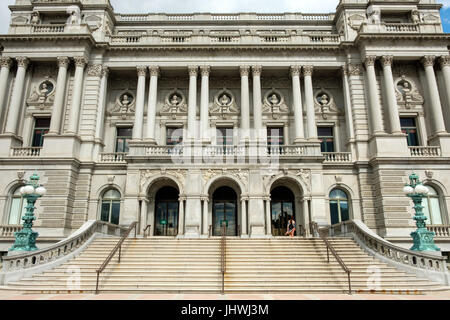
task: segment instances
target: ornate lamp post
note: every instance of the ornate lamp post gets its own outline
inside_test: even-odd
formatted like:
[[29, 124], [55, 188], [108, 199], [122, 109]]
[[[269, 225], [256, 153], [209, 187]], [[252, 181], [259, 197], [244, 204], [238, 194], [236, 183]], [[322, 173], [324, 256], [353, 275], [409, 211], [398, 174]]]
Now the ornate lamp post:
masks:
[[427, 230], [425, 221], [427, 218], [424, 214], [422, 210], [424, 207], [420, 204], [422, 204], [422, 200], [429, 192], [428, 188], [421, 183], [418, 176], [414, 173], [409, 176], [410, 184], [406, 184], [403, 190], [404, 193], [413, 200], [415, 212], [414, 220], [416, 221], [417, 230], [411, 233], [412, 239], [413, 237], [414, 244], [411, 250], [420, 251], [440, 251], [440, 249], [435, 245], [433, 240], [435, 233], [431, 231]]
[[34, 251], [38, 249], [35, 244], [39, 233], [32, 231], [33, 221], [36, 219], [34, 215], [35, 206], [34, 206], [37, 199], [45, 195], [46, 189], [41, 185], [38, 182], [40, 178], [35, 172], [30, 178], [30, 180], [25, 186], [20, 189], [20, 192], [27, 201], [26, 212], [22, 219], [24, 221], [23, 225], [23, 229], [15, 233], [16, 240], [13, 246], [9, 250], [10, 252], [19, 251]]

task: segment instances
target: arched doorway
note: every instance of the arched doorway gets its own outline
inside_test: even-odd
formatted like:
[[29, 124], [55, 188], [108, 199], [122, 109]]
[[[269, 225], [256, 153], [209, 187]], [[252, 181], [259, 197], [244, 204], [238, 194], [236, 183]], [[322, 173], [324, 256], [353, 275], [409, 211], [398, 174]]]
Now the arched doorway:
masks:
[[178, 233], [179, 205], [179, 191], [175, 188], [170, 186], [166, 186], [158, 190], [155, 197], [155, 223], [154, 236], [176, 236]]
[[212, 214], [213, 218], [213, 236], [218, 236], [222, 235], [222, 226], [224, 222], [227, 226], [227, 236], [236, 236], [237, 234], [238, 209], [237, 194], [232, 188], [224, 186], [225, 187], [220, 187], [214, 191], [213, 196], [213, 210]]
[[[272, 190], [271, 195], [271, 208], [272, 230], [272, 236], [282, 236], [286, 234], [288, 220], [292, 215], [295, 220], [295, 197], [293, 193], [289, 188], [282, 186], [278, 186]], [[299, 221], [295, 221], [297, 222], [297, 231], [298, 229]]]

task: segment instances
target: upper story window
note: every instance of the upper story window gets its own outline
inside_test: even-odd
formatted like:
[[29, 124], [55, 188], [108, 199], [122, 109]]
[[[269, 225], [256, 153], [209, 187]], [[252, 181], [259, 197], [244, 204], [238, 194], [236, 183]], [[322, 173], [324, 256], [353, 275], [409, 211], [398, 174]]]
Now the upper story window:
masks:
[[400, 118], [401, 128], [402, 132], [406, 134], [407, 134], [407, 138], [408, 146], [419, 146], [419, 142], [417, 129], [416, 122], [415, 118]]
[[166, 130], [166, 144], [167, 146], [171, 146], [175, 145], [180, 144], [183, 142], [183, 128], [175, 127], [167, 127]]
[[19, 225], [22, 223], [21, 219], [24, 215], [26, 211], [26, 202], [25, 198], [22, 197], [20, 193], [20, 187], [14, 191], [14, 192], [11, 197], [10, 208], [9, 212], [8, 221], [7, 220], [8, 225]]
[[233, 135], [233, 128], [231, 127], [220, 127], [215, 131], [217, 132], [216, 143], [219, 146], [233, 146], [234, 142]]
[[321, 142], [321, 152], [335, 152], [334, 142], [334, 138], [333, 127], [318, 127], [318, 137]]
[[132, 138], [132, 133], [133, 129], [130, 127], [124, 127], [120, 128], [117, 128], [116, 145], [116, 152], [127, 153], [129, 152], [129, 148], [128, 143]]
[[284, 132], [284, 128], [282, 127], [268, 127], [267, 130], [267, 142], [268, 146], [273, 146], [284, 145], [285, 143]]
[[50, 118], [36, 118], [35, 121], [35, 125], [33, 133], [32, 146], [33, 147], [41, 147], [43, 146], [44, 136], [46, 134], [49, 132], [50, 124]]
[[443, 220], [441, 210], [440, 199], [439, 195], [436, 189], [428, 185], [427, 186], [429, 192], [426, 197], [422, 201], [422, 206], [424, 207], [423, 211], [425, 215], [428, 219], [426, 221], [426, 225], [443, 225]]

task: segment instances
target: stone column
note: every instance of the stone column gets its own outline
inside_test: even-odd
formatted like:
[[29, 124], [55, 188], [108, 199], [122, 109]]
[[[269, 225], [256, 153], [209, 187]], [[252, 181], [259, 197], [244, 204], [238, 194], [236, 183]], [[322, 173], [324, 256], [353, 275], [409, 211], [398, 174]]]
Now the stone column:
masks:
[[87, 63], [87, 59], [84, 57], [74, 57], [76, 69], [75, 73], [73, 89], [72, 94], [72, 102], [70, 111], [68, 128], [67, 133], [74, 134], [76, 135], [78, 132], [78, 128], [80, 117], [81, 100], [83, 91], [84, 69]]
[[101, 146], [103, 143], [104, 128], [105, 114], [107, 94], [107, 87], [109, 72], [109, 68], [104, 66], [103, 65], [101, 73], [101, 80], [99, 94], [99, 105], [97, 110], [97, 114], [95, 134], [95, 138], [97, 143], [93, 153], [96, 158], [100, 152]]
[[261, 78], [262, 66], [252, 66], [253, 78], [253, 105], [255, 138], [258, 141], [260, 141], [262, 137], [262, 107], [261, 84]]
[[241, 236], [248, 236], [247, 233], [247, 210], [246, 205], [247, 199], [245, 198], [241, 198]]
[[[2, 117], [4, 108], [5, 110], [6, 108], [7, 94], [8, 82], [10, 71], [10, 69], [12, 65], [12, 59], [9, 57], [4, 57], [0, 59], [1, 70], [0, 73], [0, 123], [3, 123], [3, 118]], [[1, 132], [1, 126], [0, 128], [0, 134]]]
[[303, 207], [302, 209], [303, 213], [303, 221], [305, 228], [306, 235], [307, 237], [310, 236], [310, 230], [309, 225], [310, 223], [309, 218], [309, 214], [308, 210], [309, 210], [308, 202], [306, 198], [303, 198], [303, 203], [302, 201]]
[[144, 199], [141, 201], [140, 226], [138, 232], [138, 234], [143, 234], [143, 230], [146, 228], [147, 224], [147, 209], [148, 211], [147, 201], [148, 200]]
[[188, 66], [189, 74], [189, 87], [188, 110], [188, 127], [187, 131], [188, 140], [192, 141], [196, 139], [197, 135], [196, 123], [197, 105], [197, 84], [198, 66]]
[[29, 64], [29, 58], [23, 57], [16, 58], [18, 65], [13, 91], [10, 104], [9, 109], [7, 120], [5, 128], [5, 133], [16, 135], [17, 133], [17, 127], [23, 100], [24, 90], [26, 75], [26, 71]]
[[156, 112], [157, 102], [158, 80], [159, 75], [160, 71], [158, 66], [150, 66], [150, 77], [149, 94], [147, 114], [147, 130], [145, 138], [152, 144], [156, 144], [155, 135]]
[[342, 76], [344, 93], [345, 109], [346, 122], [349, 140], [353, 142], [355, 139], [354, 127], [353, 122], [352, 106], [351, 99], [351, 95], [348, 80], [348, 72], [347, 65], [342, 67]]
[[[439, 60], [444, 80], [445, 93], [447, 102], [447, 108], [446, 110], [448, 115], [450, 115], [450, 55], [445, 55], [447, 56], [441, 56]], [[447, 130], [450, 130], [450, 128], [447, 128]]]
[[294, 144], [300, 143], [300, 142], [304, 141], [303, 113], [302, 102], [301, 89], [300, 76], [301, 70], [301, 66], [291, 66], [291, 72], [293, 92], [293, 105], [295, 120], [295, 137]]
[[179, 220], [178, 231], [178, 235], [184, 235], [185, 216], [184, 211], [184, 203], [186, 199], [185, 197], [180, 197], [179, 200]]
[[201, 131], [200, 137], [204, 143], [209, 142], [209, 84], [210, 66], [200, 66], [201, 76], [201, 94], [200, 113]]
[[54, 104], [52, 112], [51, 121], [49, 132], [51, 134], [60, 134], [61, 127], [62, 123], [62, 115], [64, 111], [64, 101], [66, 94], [67, 71], [69, 63], [70, 62], [68, 57], [58, 57], [57, 61], [59, 69], [57, 80], [55, 97]]
[[427, 86], [429, 90], [429, 103], [431, 120], [432, 128], [432, 134], [434, 135], [446, 132], [445, 127], [440, 99], [439, 92], [437, 84], [434, 70], [435, 56], [423, 56], [422, 60], [425, 70], [427, 82]]
[[271, 201], [270, 197], [266, 197], [265, 200], [266, 210], [265, 208], [266, 214], [266, 233], [269, 237], [270, 236], [272, 235], [271, 230], [271, 209]]
[[138, 80], [137, 89], [136, 106], [134, 124], [132, 138], [134, 140], [142, 140], [143, 136], [144, 107], [145, 101], [145, 88], [146, 80], [147, 66], [137, 66]]
[[369, 112], [372, 133], [373, 135], [377, 134], [384, 133], [382, 120], [382, 116], [380, 103], [378, 95], [376, 75], [375, 70], [375, 66], [376, 56], [367, 56], [364, 63], [366, 67], [368, 88], [369, 104], [370, 109]]
[[209, 206], [208, 203], [208, 199], [209, 198], [205, 197], [203, 199], [202, 197], [203, 205], [203, 216], [202, 221], [203, 219], [203, 229], [202, 234], [208, 236], [209, 218], [208, 220], [209, 214], [208, 210]]
[[304, 78], [305, 86], [305, 99], [307, 115], [307, 119], [308, 139], [312, 139], [314, 140], [318, 139], [316, 121], [315, 117], [314, 96], [312, 80], [313, 66], [304, 66], [303, 69]]
[[241, 86], [241, 129], [242, 131], [241, 138], [244, 142], [249, 140], [250, 136], [250, 105], [249, 82], [249, 78], [250, 66], [240, 66]]
[[384, 80], [387, 102], [388, 115], [391, 133], [396, 134], [401, 133], [400, 119], [395, 91], [395, 86], [392, 71], [393, 56], [382, 56], [381, 60], [383, 67], [383, 72]]

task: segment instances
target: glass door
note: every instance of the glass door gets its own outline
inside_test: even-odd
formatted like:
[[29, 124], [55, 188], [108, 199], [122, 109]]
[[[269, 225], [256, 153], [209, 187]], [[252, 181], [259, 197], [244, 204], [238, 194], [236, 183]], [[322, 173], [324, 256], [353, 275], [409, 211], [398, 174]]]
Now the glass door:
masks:
[[225, 222], [227, 229], [227, 236], [237, 236], [237, 209], [236, 202], [218, 201], [219, 202], [214, 202], [213, 207], [213, 236], [222, 236], [222, 227]]
[[178, 228], [178, 222], [179, 202], [169, 201], [161, 201], [156, 204], [155, 227], [155, 236], [176, 236]]

